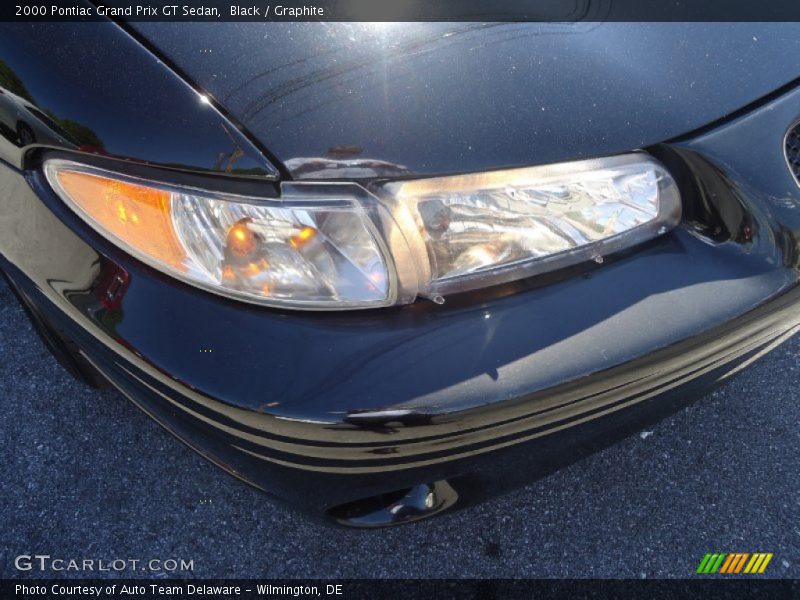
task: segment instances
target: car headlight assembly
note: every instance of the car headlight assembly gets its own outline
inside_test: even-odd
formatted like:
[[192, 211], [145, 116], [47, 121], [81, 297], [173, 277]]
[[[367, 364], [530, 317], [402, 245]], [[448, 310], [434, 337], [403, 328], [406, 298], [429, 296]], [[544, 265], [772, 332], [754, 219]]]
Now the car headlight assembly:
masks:
[[156, 182], [63, 159], [46, 160], [44, 174], [57, 194], [81, 217], [107, 239], [148, 264], [183, 281], [232, 298], [281, 308], [320, 310], [371, 308], [410, 303], [420, 296], [440, 302], [449, 294], [516, 280], [604, 256], [666, 233], [680, 221], [681, 205], [676, 183], [661, 164], [642, 152], [614, 157], [465, 175], [383, 183], [367, 189], [355, 183], [282, 182], [280, 198], [233, 195]]

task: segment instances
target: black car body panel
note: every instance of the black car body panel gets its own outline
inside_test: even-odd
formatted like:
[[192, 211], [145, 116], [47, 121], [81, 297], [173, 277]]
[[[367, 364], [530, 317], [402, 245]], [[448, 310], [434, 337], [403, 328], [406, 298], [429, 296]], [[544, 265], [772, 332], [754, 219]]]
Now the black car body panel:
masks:
[[16, 166], [23, 166], [26, 153], [39, 147], [60, 147], [177, 169], [213, 172], [219, 175], [274, 177], [278, 172], [262, 152], [198, 93], [163, 65], [161, 61], [112, 22], [92, 23], [4, 23], [0, 42], [0, 87], [28, 100], [46, 114], [75, 133], [76, 140], [69, 144], [57, 144], [52, 140], [35, 140], [24, 145], [15, 135], [17, 123], [0, 123], [0, 158]]
[[274, 23], [267, 29], [256, 23], [134, 23], [130, 25], [192, 81], [213, 96], [299, 178], [358, 178], [365, 170], [389, 177], [471, 171], [546, 163], [630, 151], [680, 136], [733, 112], [799, 77], [796, 62], [786, 57], [800, 55], [800, 37], [793, 23], [618, 23], [580, 22], [559, 24], [521, 23]]
[[[171, 25], [135, 25], [224, 109], [198, 108], [197, 91], [184, 84], [126, 32], [109, 23], [65, 25], [50, 31], [60, 49], [78, 44], [91, 56], [104, 44], [120, 44], [125, 51], [96, 60], [111, 74], [115, 64], [147, 64], [151, 69], [132, 70], [120, 88], [81, 69], [50, 80], [41, 76], [55, 61], [11, 25], [0, 40], [1, 58], [44, 107], [65, 118], [78, 118], [78, 103], [58, 96], [106, 94], [103, 108], [80, 114], [105, 142], [106, 154], [47, 146], [25, 147], [0, 162], [0, 267], [32, 314], [77, 345], [82, 356], [144, 410], [200, 452], [243, 479], [299, 506], [361, 526], [410, 520], [496, 493], [573, 461], [681, 406], [795, 332], [800, 324], [799, 270], [800, 192], [783, 155], [783, 136], [800, 115], [800, 89], [787, 84], [799, 75], [786, 61], [758, 62], [799, 39], [786, 40], [784, 28], [761, 24], [746, 31], [760, 43], [732, 55], [724, 73], [689, 61], [679, 40], [719, 49], [735, 43], [716, 29], [716, 42], [683, 34], [649, 55], [639, 52], [657, 44], [647, 24], [626, 24], [628, 51], [639, 56], [639, 73], [630, 57], [625, 80], [639, 86], [670, 61], [682, 61], [668, 82], [645, 97], [624, 87], [621, 75], [598, 99], [595, 128], [574, 134], [590, 116], [580, 108], [589, 92], [587, 64], [575, 65], [579, 36], [597, 36], [607, 25], [532, 36], [538, 25], [474, 27], [449, 37], [445, 25], [400, 25], [408, 45], [419, 31], [431, 38], [415, 53], [410, 45], [382, 65], [393, 70], [380, 102], [367, 102], [373, 92], [328, 98], [331, 78], [314, 80], [304, 90], [319, 107], [276, 121], [260, 121], [270, 109], [249, 118], [242, 107], [303, 73], [329, 69], [349, 25], [319, 26], [327, 37], [314, 45], [310, 26], [270, 25], [262, 56], [251, 25], [226, 25], [240, 34], [193, 24], [193, 33], [167, 45]], [[329, 153], [330, 145], [340, 148], [324, 169], [341, 174], [357, 167], [342, 148], [361, 147], [379, 176], [377, 164], [404, 164], [403, 174], [460, 171], [609, 153], [644, 146], [669, 167], [681, 188], [685, 219], [678, 229], [630, 251], [566, 271], [454, 297], [441, 306], [425, 301], [389, 309], [321, 314], [256, 307], [202, 292], [142, 264], [95, 232], [57, 197], [41, 174], [41, 160], [58, 152], [98, 165], [154, 172], [220, 186], [255, 185], [264, 195], [276, 194], [267, 159], [277, 155], [284, 175], [293, 158]], [[534, 79], [560, 73], [560, 85], [541, 86], [560, 117], [551, 121], [504, 101], [510, 89], [523, 98]], [[241, 123], [241, 147], [263, 173], [218, 170], [208, 157], [220, 150], [232, 123]], [[431, 110], [446, 103], [445, 86], [459, 108], [443, 121], [407, 105], [396, 92], [416, 55], [427, 66], [406, 79], [407, 93]], [[126, 99], [126, 89], [154, 85], [162, 110], [151, 122]], [[452, 59], [473, 43], [483, 56], [459, 75], [468, 88], [452, 87]], [[527, 75], [511, 78], [493, 62], [511, 54], [528, 57]], [[547, 53], [569, 63], [562, 71], [530, 66], [531, 52]], [[207, 64], [185, 58], [199, 39], [214, 49]], [[177, 131], [167, 153], [155, 149], [156, 138]], [[276, 37], [301, 55], [289, 66]], [[380, 70], [364, 64], [356, 70], [366, 82]], [[540, 144], [517, 132], [548, 131]], [[359, 52], [375, 51], [373, 35]], [[247, 62], [233, 59], [249, 47]], [[115, 119], [128, 119], [126, 127], [114, 128]], [[475, 153], [460, 147], [475, 142]]]

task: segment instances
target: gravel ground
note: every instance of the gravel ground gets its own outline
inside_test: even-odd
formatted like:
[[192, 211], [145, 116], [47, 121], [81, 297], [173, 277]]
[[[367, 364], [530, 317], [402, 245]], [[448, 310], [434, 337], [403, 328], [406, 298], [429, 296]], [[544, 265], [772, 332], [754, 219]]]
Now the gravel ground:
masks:
[[65, 558], [192, 559], [195, 577], [670, 577], [690, 577], [706, 551], [767, 551], [776, 554], [766, 575], [800, 578], [800, 406], [796, 390], [800, 380], [800, 336], [788, 342], [721, 389], [653, 428], [495, 502], [412, 526], [368, 532], [325, 527], [287, 509], [211, 466], [162, 430], [115, 391], [93, 391], [73, 381], [47, 353], [4, 284], [0, 283], [0, 442], [0, 577], [19, 576], [13, 557], [30, 552]]

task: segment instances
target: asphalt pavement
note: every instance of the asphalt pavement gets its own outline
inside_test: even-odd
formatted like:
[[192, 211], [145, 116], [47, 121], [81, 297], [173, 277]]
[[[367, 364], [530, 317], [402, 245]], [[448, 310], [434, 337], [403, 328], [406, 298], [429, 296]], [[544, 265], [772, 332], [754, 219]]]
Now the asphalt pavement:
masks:
[[[489, 503], [413, 525], [378, 531], [358, 531], [324, 526], [290, 510], [217, 469], [179, 443], [115, 391], [94, 391], [72, 380], [49, 355], [4, 284], [0, 285], [0, 577], [41, 576], [35, 571], [18, 571], [14, 565], [17, 555], [44, 554], [63, 559], [192, 560], [193, 571], [177, 574], [188, 577], [631, 577], [691, 577], [705, 552], [771, 552], [775, 555], [764, 576], [800, 578], [800, 336], [795, 337], [709, 396], [654, 427], [534, 484]], [[93, 575], [89, 571], [62, 575]]]

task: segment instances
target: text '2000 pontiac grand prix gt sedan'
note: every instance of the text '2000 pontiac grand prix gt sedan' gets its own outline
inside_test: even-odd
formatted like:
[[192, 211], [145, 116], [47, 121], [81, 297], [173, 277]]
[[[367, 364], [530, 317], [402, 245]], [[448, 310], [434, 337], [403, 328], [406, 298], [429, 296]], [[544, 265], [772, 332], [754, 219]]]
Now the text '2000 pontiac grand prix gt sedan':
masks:
[[81, 23], [5, 23], [0, 26], [0, 268], [52, 352], [71, 373], [89, 385], [112, 385], [187, 444], [234, 475], [299, 508], [346, 525], [370, 527], [413, 521], [484, 499], [551, 472], [646, 426], [705, 393], [793, 334], [800, 324], [800, 185], [800, 63], [798, 25], [787, 23], [122, 23], [101, 20]]

